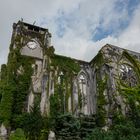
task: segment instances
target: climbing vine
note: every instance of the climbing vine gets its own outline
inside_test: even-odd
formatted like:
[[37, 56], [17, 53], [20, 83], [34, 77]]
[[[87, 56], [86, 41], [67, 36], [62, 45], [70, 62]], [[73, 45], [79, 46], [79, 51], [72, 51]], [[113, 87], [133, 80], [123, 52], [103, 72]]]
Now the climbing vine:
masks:
[[73, 72], [74, 73], [78, 73], [80, 71], [80, 67], [78, 63], [79, 62], [77, 62], [73, 59], [71, 58], [58, 55], [54, 55], [54, 57], [52, 57], [52, 65], [58, 67], [62, 70], [64, 71], [68, 71], [69, 73]]
[[100, 76], [97, 74], [97, 94], [98, 92], [97, 97], [97, 115], [96, 115], [97, 117], [96, 122], [97, 120], [97, 125], [102, 126], [104, 126], [106, 123], [106, 114], [105, 105], [107, 104], [104, 93], [105, 91], [106, 88], [107, 90], [107, 77], [106, 75], [104, 79], [99, 79]]
[[2, 122], [4, 122], [6, 126], [7, 126], [11, 125], [9, 124], [12, 120], [14, 118], [21, 114], [24, 111], [25, 103], [31, 82], [32, 69], [32, 65], [34, 62], [31, 58], [23, 56], [20, 55], [20, 49], [22, 45], [20, 43], [20, 39], [18, 35], [16, 39], [17, 41], [17, 47], [15, 48], [9, 48], [11, 49], [8, 57], [8, 62], [6, 67], [6, 65], [2, 65], [1, 76], [0, 86], [1, 94], [0, 114], [0, 118]]

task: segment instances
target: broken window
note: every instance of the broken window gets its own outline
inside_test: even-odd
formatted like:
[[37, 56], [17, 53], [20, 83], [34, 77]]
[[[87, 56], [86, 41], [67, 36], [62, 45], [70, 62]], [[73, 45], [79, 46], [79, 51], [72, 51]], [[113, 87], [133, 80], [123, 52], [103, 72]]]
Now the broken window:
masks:
[[120, 66], [120, 78], [124, 84], [126, 84], [128, 86], [133, 87], [137, 85], [137, 80], [136, 75], [134, 71], [130, 66], [124, 64]]
[[82, 94], [85, 94], [86, 90], [85, 92], [86, 81], [84, 76], [82, 75], [80, 75], [79, 80], [79, 86]]
[[39, 32], [39, 28], [38, 27], [28, 26], [28, 30], [33, 30], [31, 31]]
[[33, 27], [32, 26], [28, 26], [29, 31], [30, 30], [33, 30]]

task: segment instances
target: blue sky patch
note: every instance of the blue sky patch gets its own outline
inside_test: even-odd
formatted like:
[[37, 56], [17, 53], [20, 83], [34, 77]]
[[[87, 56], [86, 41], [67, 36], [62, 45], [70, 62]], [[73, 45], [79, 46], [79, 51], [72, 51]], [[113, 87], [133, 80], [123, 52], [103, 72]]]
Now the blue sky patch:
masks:
[[[93, 33], [92, 39], [93, 41], [97, 41], [102, 40], [102, 39], [107, 37], [108, 36], [113, 36], [117, 37], [120, 33], [121, 32], [128, 27], [128, 26], [131, 21], [131, 19], [133, 15], [133, 13], [137, 7], [140, 2], [139, 0], [118, 0], [115, 5], [114, 9], [118, 14], [122, 14], [122, 12], [127, 12], [127, 17], [128, 15], [127, 19], [123, 18], [121, 19], [117, 19], [117, 20], [114, 24], [112, 23], [110, 23], [110, 27], [108, 29], [104, 29], [102, 26], [102, 22], [99, 27], [96, 28], [96, 33]], [[117, 25], [116, 23], [117, 22]]]

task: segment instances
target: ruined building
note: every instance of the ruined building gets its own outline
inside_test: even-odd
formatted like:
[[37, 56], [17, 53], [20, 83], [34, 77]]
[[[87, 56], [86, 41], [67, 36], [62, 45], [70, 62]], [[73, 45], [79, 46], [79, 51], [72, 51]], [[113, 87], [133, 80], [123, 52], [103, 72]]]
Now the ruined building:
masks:
[[[18, 92], [22, 94], [15, 94], [17, 93], [14, 88], [13, 91], [15, 93], [13, 98], [15, 102], [14, 107], [15, 114], [19, 114], [23, 112], [30, 112], [30, 109], [38, 102], [42, 116], [51, 113], [51, 105], [50, 100], [51, 96], [58, 94], [60, 99], [60, 107], [62, 112], [69, 112], [76, 116], [82, 115], [86, 115], [88, 116], [97, 114], [104, 115], [105, 120], [106, 124], [110, 124], [113, 112], [120, 110], [122, 114], [126, 115], [129, 109], [126, 103], [126, 99], [119, 93], [119, 81], [123, 82], [127, 86], [133, 87], [137, 86], [138, 78], [135, 73], [130, 66], [132, 64], [127, 60], [127, 55], [129, 54], [134, 57], [138, 60], [140, 59], [140, 54], [132, 51], [125, 50], [113, 45], [106, 44], [90, 62], [83, 61], [55, 54], [55, 50], [53, 46], [51, 46], [51, 33], [46, 29], [33, 25], [19, 21], [19, 22], [13, 24], [13, 31], [10, 48], [10, 51], [7, 65], [1, 67], [6, 71], [10, 81], [13, 77], [19, 87]], [[26, 78], [30, 81], [23, 83], [26, 84], [25, 90], [20, 80], [26, 80]], [[1, 133], [7, 133], [4, 127], [3, 122], [1, 125]], [[1, 71], [1, 82], [6, 78], [3, 75], [4, 71]], [[18, 100], [23, 93], [21, 93], [24, 89], [26, 92], [22, 99]], [[7, 116], [6, 120], [3, 115], [3, 120], [6, 121], [9, 119]], [[1, 105], [3, 102], [3, 97], [1, 97]], [[27, 75], [24, 79], [22, 75]], [[7, 68], [10, 68], [9, 72]]]

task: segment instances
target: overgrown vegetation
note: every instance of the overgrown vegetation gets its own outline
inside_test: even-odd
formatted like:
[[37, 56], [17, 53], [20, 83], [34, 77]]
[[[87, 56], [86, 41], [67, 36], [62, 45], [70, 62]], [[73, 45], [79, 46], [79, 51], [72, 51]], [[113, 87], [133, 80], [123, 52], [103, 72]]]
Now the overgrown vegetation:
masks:
[[[105, 126], [106, 122], [106, 112], [105, 108], [106, 104], [106, 101], [104, 93], [107, 88], [107, 76], [104, 77], [104, 79], [101, 79], [100, 75], [98, 72], [97, 79], [97, 108], [98, 106], [97, 110], [96, 121], [98, 126], [102, 127]], [[99, 78], [100, 76], [100, 80]]]
[[97, 67], [97, 68], [101, 66], [105, 63], [103, 56], [103, 54], [100, 50], [98, 53], [93, 59], [90, 63], [92, 64], [92, 67]]
[[[104, 131], [103, 128], [106, 124], [107, 113], [105, 107], [107, 105], [104, 93], [107, 88], [107, 78], [106, 73], [104, 78], [100, 76], [100, 72], [97, 73], [97, 114], [94, 116], [87, 116], [83, 115], [76, 117], [69, 112], [68, 103], [69, 96], [72, 98], [72, 82], [73, 78], [80, 70], [80, 66], [78, 62], [73, 59], [66, 57], [55, 55], [53, 47], [52, 47], [46, 52], [49, 57], [48, 63], [50, 63], [48, 67], [49, 67], [48, 72], [53, 69], [57, 69], [58, 73], [56, 75], [53, 70], [53, 78], [55, 87], [54, 90], [54, 94], [51, 95], [49, 99], [50, 103], [50, 112], [46, 116], [42, 116], [40, 110], [40, 95], [35, 95], [35, 99], [34, 106], [30, 109], [30, 113], [27, 113], [26, 108], [27, 104], [26, 101], [29, 93], [31, 89], [32, 91], [31, 77], [33, 73], [32, 64], [36, 63], [32, 58], [20, 55], [20, 50], [21, 46], [20, 41], [21, 39], [18, 35], [16, 39], [17, 44], [17, 48], [10, 47], [10, 52], [8, 57], [8, 61], [7, 65], [1, 65], [0, 84], [0, 123], [3, 123], [9, 131], [14, 130], [14, 132], [10, 134], [10, 140], [46, 140], [48, 136], [50, 130], [54, 131], [57, 139], [68, 140], [127, 140], [140, 140], [140, 85], [138, 85], [132, 88], [124, 86], [120, 83], [119, 91], [122, 96], [125, 97], [128, 108], [127, 116], [124, 117], [117, 109], [114, 114], [112, 124], [108, 131]], [[140, 84], [140, 76], [139, 62], [126, 52], [122, 54], [129, 62], [128, 64], [136, 73]], [[99, 69], [104, 64], [104, 60], [102, 52], [97, 53], [99, 54], [91, 62], [95, 64], [96, 69]], [[81, 98], [79, 93], [79, 108], [82, 107]], [[58, 83], [58, 78], [61, 80]]]
[[78, 73], [80, 71], [80, 67], [78, 63], [79, 62], [75, 62], [77, 61], [71, 58], [58, 55], [54, 55], [52, 58], [52, 65], [60, 68], [60, 69], [64, 71], [68, 71], [70, 73]]
[[140, 138], [140, 128], [136, 128], [133, 124], [132, 122], [127, 121], [123, 124], [117, 124], [109, 130], [107, 131], [105, 131], [100, 128], [93, 129], [93, 131], [91, 135], [86, 138], [86, 140], [139, 140]]
[[[12, 51], [11, 49], [11, 51], [9, 54], [8, 62], [6, 70], [7, 75], [6, 76], [4, 72], [2, 72], [1, 79], [2, 79], [0, 84], [2, 96], [1, 98], [0, 111], [0, 118], [3, 123], [4, 121], [7, 126], [8, 126], [11, 121], [16, 117], [23, 112], [25, 106], [25, 102], [28, 94], [31, 81], [32, 70], [32, 66], [31, 65], [33, 62], [32, 58], [21, 56], [19, 51], [20, 47]], [[4, 65], [2, 68], [2, 71], [4, 71]]]
[[[113, 123], [109, 130], [107, 131], [104, 130], [100, 127], [96, 127], [96, 129], [93, 129], [93, 130], [92, 134], [87, 137], [86, 140], [139, 140], [140, 138], [140, 93], [140, 82], [134, 87], [130, 87], [130, 86], [123, 83], [120, 78], [120, 80], [118, 83], [118, 88], [119, 94], [121, 94], [125, 99], [125, 103], [127, 107], [127, 113], [124, 117], [118, 109], [117, 111], [112, 118], [113, 119]], [[125, 65], [128, 65], [136, 74], [136, 76], [138, 79], [139, 80], [140, 69], [139, 68], [140, 62], [137, 60], [126, 51], [124, 51], [121, 58], [127, 60], [128, 63], [127, 64], [125, 60]], [[100, 84], [99, 89], [101, 90], [105, 88], [102, 88], [104, 84], [99, 82]], [[103, 98], [99, 101], [102, 101], [102, 99], [104, 103], [104, 98]], [[97, 114], [98, 118], [100, 115], [98, 116], [98, 112]], [[102, 114], [104, 114], [103, 112]]]
[[16, 131], [10, 134], [10, 136], [9, 140], [27, 140], [23, 130], [19, 128], [17, 129], [16, 130]]

